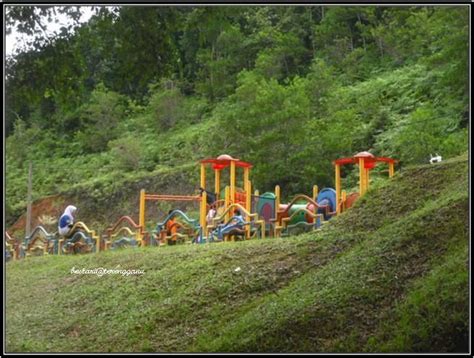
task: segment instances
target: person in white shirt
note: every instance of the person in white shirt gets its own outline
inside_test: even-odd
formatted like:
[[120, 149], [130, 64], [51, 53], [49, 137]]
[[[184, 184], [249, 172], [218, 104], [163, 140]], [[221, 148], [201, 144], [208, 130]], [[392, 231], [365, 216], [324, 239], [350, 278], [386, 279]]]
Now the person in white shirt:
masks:
[[216, 211], [214, 205], [211, 205], [211, 206], [207, 214], [206, 219], [207, 225], [212, 225], [212, 220], [216, 215], [217, 212]]

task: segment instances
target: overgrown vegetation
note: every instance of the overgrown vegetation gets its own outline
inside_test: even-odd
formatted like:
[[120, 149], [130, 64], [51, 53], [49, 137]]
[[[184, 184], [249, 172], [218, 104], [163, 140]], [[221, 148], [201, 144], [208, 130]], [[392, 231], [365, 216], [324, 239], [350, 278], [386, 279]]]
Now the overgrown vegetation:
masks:
[[[469, 312], [468, 269], [468, 243], [469, 221], [467, 155], [439, 164], [406, 169], [376, 190], [372, 190], [350, 210], [335, 218], [320, 231], [295, 237], [231, 243], [108, 251], [90, 255], [40, 257], [9, 263], [7, 268], [6, 347], [7, 352], [31, 351], [67, 352], [169, 352], [174, 351], [221, 352], [467, 352]], [[142, 276], [96, 275], [73, 275], [71, 269], [92, 269], [97, 267], [145, 270]]]
[[[12, 223], [25, 208], [28, 161], [34, 164], [34, 198], [66, 191], [76, 184], [86, 188], [88, 183], [109, 182], [124, 176], [153, 177], [156, 171], [194, 162], [202, 158], [226, 153], [254, 163], [253, 184], [262, 192], [281, 184], [285, 196], [308, 191], [312, 184], [333, 187], [332, 160], [368, 149], [377, 155], [400, 158], [402, 165], [426, 163], [430, 154], [440, 153], [446, 159], [467, 151], [468, 124], [468, 7], [459, 6], [373, 7], [312, 6], [186, 7], [100, 7], [92, 18], [73, 32], [65, 28], [54, 39], [42, 40], [38, 24], [45, 20], [49, 7], [33, 12], [31, 7], [8, 8], [7, 16], [9, 27], [17, 23], [21, 31], [39, 31], [33, 48], [6, 58], [6, 178], [7, 222]], [[344, 171], [348, 184], [354, 184], [355, 177], [350, 169]], [[77, 18], [76, 8], [57, 8]], [[102, 196], [107, 197], [111, 191], [103, 190]]]

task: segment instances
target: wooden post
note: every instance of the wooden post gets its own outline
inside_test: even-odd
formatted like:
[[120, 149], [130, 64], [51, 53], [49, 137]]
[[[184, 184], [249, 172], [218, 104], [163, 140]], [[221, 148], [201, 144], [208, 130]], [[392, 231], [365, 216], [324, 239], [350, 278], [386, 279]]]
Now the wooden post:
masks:
[[340, 203], [341, 193], [341, 185], [340, 170], [340, 166], [339, 164], [335, 164], [335, 181], [336, 201], [336, 214], [339, 214], [341, 211]]
[[31, 226], [32, 206], [32, 164], [30, 160], [29, 165], [28, 181], [27, 196], [27, 214], [26, 221], [25, 236], [29, 236], [31, 231]]

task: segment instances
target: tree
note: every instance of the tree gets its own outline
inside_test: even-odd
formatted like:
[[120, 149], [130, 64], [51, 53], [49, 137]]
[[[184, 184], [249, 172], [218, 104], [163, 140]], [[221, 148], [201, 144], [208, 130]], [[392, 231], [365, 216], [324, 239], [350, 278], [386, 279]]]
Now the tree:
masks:
[[93, 153], [102, 151], [106, 149], [108, 142], [116, 138], [119, 132], [118, 126], [125, 117], [125, 110], [127, 103], [125, 97], [107, 89], [104, 85], [100, 84], [93, 92], [89, 102], [82, 106], [79, 110], [76, 117], [80, 122], [81, 129], [75, 133], [76, 140], [82, 145], [85, 152]]

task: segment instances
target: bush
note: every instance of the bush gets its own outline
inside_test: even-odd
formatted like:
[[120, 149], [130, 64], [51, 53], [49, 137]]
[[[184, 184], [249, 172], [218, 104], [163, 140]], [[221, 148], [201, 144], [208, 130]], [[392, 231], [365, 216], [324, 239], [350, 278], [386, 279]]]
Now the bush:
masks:
[[182, 104], [184, 99], [178, 87], [176, 87], [172, 81], [167, 81], [151, 89], [152, 94], [150, 98], [148, 107], [156, 122], [157, 129], [166, 131], [171, 128], [183, 117], [184, 113]]
[[79, 115], [82, 129], [76, 133], [76, 140], [80, 142], [85, 152], [88, 153], [100, 152], [106, 149], [109, 141], [115, 139], [119, 133], [118, 126], [124, 118], [127, 104], [126, 97], [111, 91], [108, 91], [104, 85], [99, 84], [92, 93], [90, 101], [83, 106], [79, 111]]
[[124, 137], [111, 141], [108, 144], [114, 159], [112, 166], [118, 169], [128, 171], [137, 170], [140, 166], [142, 155], [139, 141], [133, 137]]

